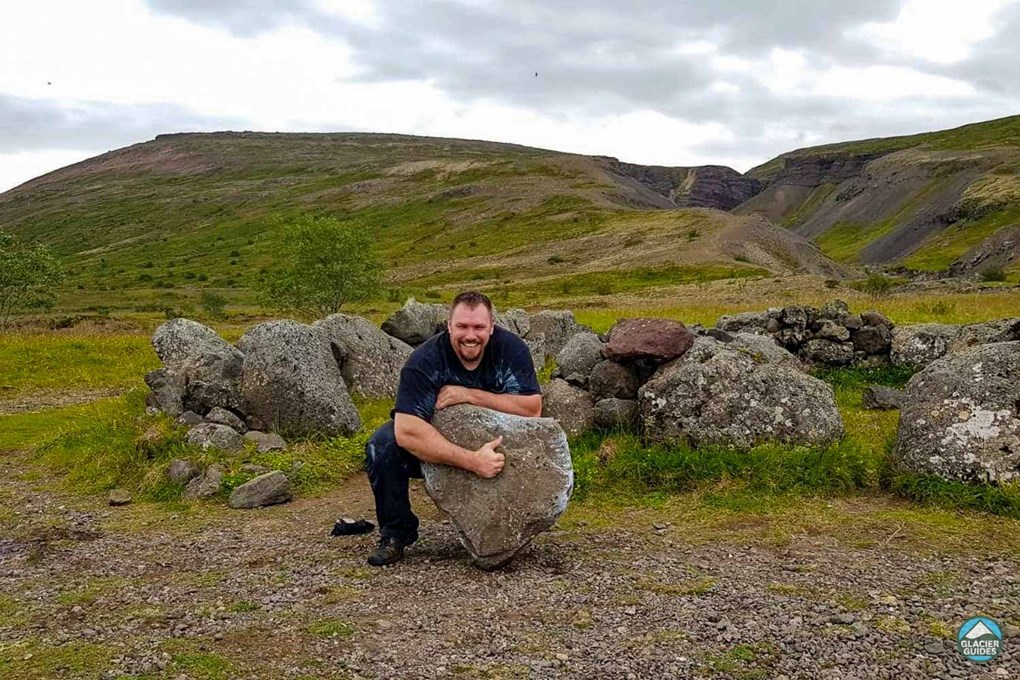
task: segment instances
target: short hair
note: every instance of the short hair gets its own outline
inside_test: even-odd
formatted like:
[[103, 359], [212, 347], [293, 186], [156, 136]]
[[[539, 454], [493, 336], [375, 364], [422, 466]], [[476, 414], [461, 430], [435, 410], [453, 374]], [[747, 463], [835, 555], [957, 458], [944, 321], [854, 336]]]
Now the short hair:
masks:
[[475, 291], [466, 291], [458, 294], [453, 300], [450, 306], [450, 313], [452, 317], [453, 310], [462, 303], [472, 309], [480, 305], [484, 306], [489, 311], [490, 316], [494, 316], [493, 306], [490, 299], [482, 293]]

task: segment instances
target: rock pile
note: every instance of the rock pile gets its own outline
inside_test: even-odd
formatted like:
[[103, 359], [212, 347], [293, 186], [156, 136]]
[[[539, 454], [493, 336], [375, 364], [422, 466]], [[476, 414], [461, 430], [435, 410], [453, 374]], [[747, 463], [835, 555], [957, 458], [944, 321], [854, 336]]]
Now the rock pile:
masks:
[[1020, 340], [1020, 317], [966, 325], [938, 324], [920, 324], [908, 326], [895, 326], [884, 314], [872, 311], [852, 315], [845, 302], [836, 299], [819, 309], [807, 306], [794, 306], [723, 316], [717, 321], [716, 328], [729, 332], [742, 332], [770, 336], [781, 346], [815, 366], [835, 367], [844, 366], [874, 366], [889, 363], [893, 365], [920, 368], [947, 354], [983, 344]]
[[554, 378], [544, 391], [543, 414], [556, 419], [568, 434], [575, 435], [593, 427], [641, 430], [647, 440], [664, 443], [717, 444], [746, 448], [769, 441], [797, 444], [828, 444], [842, 437], [843, 427], [831, 387], [805, 373], [803, 363], [770, 339], [746, 333], [729, 333], [715, 329], [696, 335], [679, 322], [666, 319], [626, 319], [618, 322], [604, 339], [591, 333], [579, 333], [569, 340], [558, 355]]

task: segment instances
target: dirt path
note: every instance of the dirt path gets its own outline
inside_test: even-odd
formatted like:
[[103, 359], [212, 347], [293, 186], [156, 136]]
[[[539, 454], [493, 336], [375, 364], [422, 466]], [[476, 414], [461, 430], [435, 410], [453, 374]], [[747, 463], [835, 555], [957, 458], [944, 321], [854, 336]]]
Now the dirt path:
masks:
[[402, 564], [376, 571], [364, 564], [375, 537], [330, 538], [327, 533], [336, 516], [372, 516], [369, 489], [361, 476], [326, 496], [264, 510], [241, 512], [213, 506], [173, 509], [141, 503], [113, 509], [96, 500], [64, 496], [24, 469], [19, 455], [3, 454], [0, 471], [0, 677], [294, 678], [298, 677], [631, 678], [696, 677], [777, 678], [844, 678], [1015, 677], [1020, 671], [1020, 638], [1007, 638], [1003, 655], [987, 667], [963, 660], [949, 640], [966, 617], [984, 613], [1003, 624], [1020, 622], [1020, 579], [1015, 561], [992, 557], [924, 554], [882, 546], [835, 550], [825, 537], [804, 538], [780, 549], [732, 543], [687, 544], [682, 523], [655, 526], [649, 510], [620, 518], [620, 528], [595, 531], [582, 510], [542, 537], [506, 571], [488, 574], [472, 568], [451, 527], [438, 518], [420, 488], [413, 497], [423, 516], [423, 537]]

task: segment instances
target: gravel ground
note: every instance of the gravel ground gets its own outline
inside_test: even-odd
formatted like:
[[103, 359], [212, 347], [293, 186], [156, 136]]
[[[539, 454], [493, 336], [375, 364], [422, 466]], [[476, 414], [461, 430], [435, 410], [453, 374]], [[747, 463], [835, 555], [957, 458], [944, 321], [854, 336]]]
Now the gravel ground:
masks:
[[6, 456], [0, 472], [0, 602], [0, 677], [209, 678], [255, 677], [474, 678], [929, 678], [1020, 677], [1020, 638], [1011, 624], [1002, 655], [988, 666], [966, 661], [953, 646], [956, 629], [967, 617], [984, 613], [1003, 625], [1020, 621], [1020, 575], [1013, 559], [877, 547], [851, 549], [815, 536], [777, 547], [724, 542], [687, 543], [681, 523], [642, 522], [606, 531], [575, 519], [542, 536], [506, 570], [490, 574], [473, 568], [450, 526], [437, 517], [419, 486], [413, 494], [423, 517], [423, 537], [401, 564], [379, 570], [364, 564], [375, 536], [332, 538], [327, 535], [336, 516], [372, 516], [369, 490], [362, 476], [326, 496], [264, 510], [235, 512], [214, 504], [176, 511], [140, 503], [112, 509], [94, 499], [66, 496], [17, 469], [17, 456]]

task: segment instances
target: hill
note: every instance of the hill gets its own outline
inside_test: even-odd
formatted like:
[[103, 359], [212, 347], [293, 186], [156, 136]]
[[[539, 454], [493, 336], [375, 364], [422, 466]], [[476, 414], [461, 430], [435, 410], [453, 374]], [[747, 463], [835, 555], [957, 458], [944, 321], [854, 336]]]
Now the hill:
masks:
[[746, 176], [761, 182], [764, 189], [734, 209], [737, 214], [760, 214], [816, 242], [826, 254], [846, 263], [895, 264], [918, 270], [967, 274], [990, 268], [1020, 268], [1020, 137], [1020, 115], [945, 131], [820, 146], [790, 152], [749, 171]]
[[561, 296], [613, 293], [699, 281], [798, 271], [840, 277], [849, 271], [820, 254], [806, 239], [778, 228], [755, 216], [733, 215], [718, 209], [732, 208], [761, 188], [759, 182], [727, 168], [649, 168], [602, 157], [587, 157], [506, 144], [381, 134], [283, 134], [247, 133], [168, 134], [55, 171], [0, 195], [0, 225], [23, 237], [45, 241], [67, 260], [78, 298], [103, 298], [106, 305], [129, 306], [153, 299], [172, 300], [176, 290], [208, 287], [243, 290], [251, 276], [266, 264], [258, 255], [257, 240], [273, 228], [274, 220], [305, 212], [363, 221], [373, 230], [389, 287], [433, 297], [466, 284], [506, 296], [509, 283], [522, 301]]

